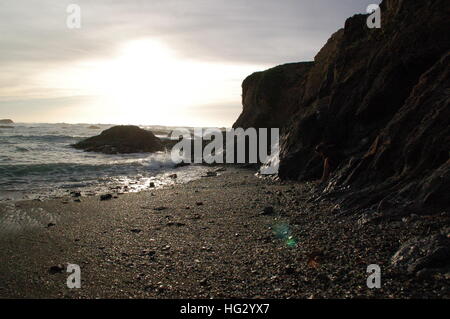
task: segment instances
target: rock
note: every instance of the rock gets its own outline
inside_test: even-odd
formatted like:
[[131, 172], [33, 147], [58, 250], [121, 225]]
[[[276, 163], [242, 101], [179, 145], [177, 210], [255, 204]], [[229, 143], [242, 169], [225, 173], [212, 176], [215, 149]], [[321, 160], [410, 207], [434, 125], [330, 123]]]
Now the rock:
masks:
[[191, 165], [190, 163], [181, 162], [181, 163], [176, 164], [175, 167], [176, 168], [183, 167]]
[[439, 273], [439, 271], [435, 269], [430, 269], [426, 268], [421, 270], [416, 273], [416, 277], [420, 279], [427, 279], [432, 277], [438, 273]]
[[290, 275], [295, 273], [296, 271], [296, 269], [291, 265], [286, 265], [284, 270], [286, 274]]
[[177, 174], [172, 174], [168, 176], [169, 178], [173, 179], [177, 179]]
[[207, 171], [205, 176], [204, 174], [202, 177], [213, 177], [219, 175], [215, 172], [211, 171]]
[[49, 228], [57, 225], [54, 223], [48, 223], [47, 226], [47, 228]]
[[99, 126], [91, 125], [87, 127], [89, 128], [87, 129], [101, 129]]
[[446, 267], [450, 265], [450, 239], [440, 233], [435, 235], [426, 237], [416, 237], [404, 243], [391, 259], [391, 265], [396, 268], [407, 270], [408, 274], [414, 274], [423, 269], [428, 268], [433, 268], [433, 269]]
[[136, 126], [115, 126], [102, 132], [100, 135], [89, 138], [72, 145], [72, 147], [90, 152], [98, 152], [108, 154], [121, 154], [130, 153], [153, 152], [163, 151], [164, 147], [159, 138], [158, 138], [151, 132], [140, 128]]
[[[413, 206], [438, 211], [449, 206], [450, 198], [447, 193], [450, 188], [450, 162], [448, 154], [450, 147], [450, 96], [446, 94], [450, 80], [450, 56], [447, 32], [448, 26], [448, 2], [444, 0], [432, 0], [432, 6], [424, 2], [384, 0], [380, 5], [383, 13], [383, 27], [377, 30], [366, 28], [367, 15], [358, 14], [345, 21], [345, 27], [334, 34], [315, 57], [313, 62], [288, 64], [250, 75], [242, 84], [242, 97], [243, 111], [232, 127], [247, 127], [281, 127], [279, 178], [306, 181], [320, 179], [323, 169], [323, 160], [315, 151], [315, 147], [323, 142], [331, 148], [329, 158], [333, 165], [332, 184], [324, 191], [341, 195], [343, 208], [361, 209], [370, 207], [392, 194], [399, 194]], [[382, 202], [381, 210], [392, 209], [388, 202]]]
[[261, 215], [273, 215], [275, 212], [274, 208], [270, 206], [266, 207], [265, 207], [261, 213]]
[[157, 211], [162, 211], [167, 209], [167, 207], [162, 206], [160, 207], [155, 207], [154, 210]]
[[203, 202], [200, 201], [196, 202], [197, 207], [198, 206], [200, 206], [204, 205]]
[[101, 201], [111, 200], [113, 198], [112, 194], [103, 194], [105, 195], [101, 195], [100, 198]]
[[155, 183], [154, 182], [150, 182], [149, 186], [150, 188], [154, 188], [155, 187]]
[[69, 193], [74, 197], [81, 197], [81, 192], [77, 191], [74, 191]]
[[296, 97], [302, 96], [305, 89], [305, 83], [309, 70], [313, 67], [313, 62], [303, 62], [282, 65], [275, 67], [263, 72], [256, 72], [245, 79], [242, 85], [242, 97], [243, 111], [232, 127], [238, 127], [247, 128], [251, 127], [258, 128], [281, 127], [285, 125], [286, 119], [292, 115], [297, 109], [296, 101]]
[[49, 273], [53, 275], [54, 274], [60, 273], [64, 272], [65, 268], [62, 264], [57, 265], [53, 266], [52, 266], [48, 269]]
[[0, 119], [0, 124], [14, 124], [14, 122], [10, 119]]
[[134, 228], [136, 229], [131, 229], [130, 231], [134, 233], [140, 233], [143, 231], [140, 229]]
[[174, 226], [179, 227], [186, 226], [186, 224], [179, 222], [169, 222], [165, 225], [168, 226]]
[[140, 256], [145, 256], [154, 257], [156, 255], [156, 251], [152, 250], [143, 250], [140, 254]]
[[12, 126], [0, 125], [0, 128], [7, 129], [12, 129], [15, 127]]

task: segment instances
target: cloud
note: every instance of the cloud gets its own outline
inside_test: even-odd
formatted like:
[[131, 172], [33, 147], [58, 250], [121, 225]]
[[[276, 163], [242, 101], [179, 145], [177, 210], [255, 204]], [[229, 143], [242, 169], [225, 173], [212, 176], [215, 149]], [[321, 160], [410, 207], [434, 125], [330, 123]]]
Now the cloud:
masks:
[[36, 60], [49, 63], [110, 54], [119, 43], [133, 38], [148, 37], [159, 37], [175, 50], [192, 58], [222, 60], [233, 62], [274, 64], [288, 61], [310, 60], [331, 34], [344, 24], [345, 18], [357, 12], [363, 12], [368, 4], [375, 0], [351, 0], [335, 1], [313, 0], [309, 1], [287, 0], [282, 1], [264, 0], [149, 0], [110, 1], [101, 0], [93, 1], [83, 0], [75, 1], [81, 6], [82, 20], [82, 28], [78, 30], [68, 30], [65, 23], [67, 15], [66, 8], [73, 0], [52, 1], [48, 0], [3, 0], [0, 6], [0, 28], [2, 32], [0, 55], [0, 62]]
[[[343, 26], [346, 18], [358, 12], [363, 12], [369, 4], [380, 0], [303, 0], [154, 0], [57, 0], [3, 0], [0, 4], [0, 67], [2, 71], [0, 82], [0, 99], [38, 95], [41, 88], [36, 80], [41, 72], [59, 68], [85, 60], [100, 60], [114, 57], [122, 44], [136, 39], [154, 38], [168, 46], [181, 58], [216, 63], [274, 66], [281, 63], [311, 60], [333, 32]], [[81, 6], [82, 28], [71, 30], [66, 27], [67, 7], [72, 2]], [[48, 91], [53, 88], [44, 88]]]

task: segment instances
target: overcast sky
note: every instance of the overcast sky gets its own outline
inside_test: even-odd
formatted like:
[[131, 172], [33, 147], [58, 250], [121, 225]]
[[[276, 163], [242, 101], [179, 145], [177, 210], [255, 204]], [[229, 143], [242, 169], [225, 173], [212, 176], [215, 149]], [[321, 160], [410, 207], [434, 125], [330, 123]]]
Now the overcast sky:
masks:
[[[122, 0], [52, 0], [1, 0], [0, 5], [0, 66], [2, 73], [0, 80], [0, 118], [11, 118], [18, 122], [119, 123], [148, 124], [230, 126], [240, 113], [240, 86], [243, 79], [252, 72], [262, 70], [282, 63], [312, 60], [331, 34], [343, 26], [346, 18], [365, 11], [368, 4], [381, 2], [376, 0]], [[66, 25], [67, 5], [77, 3], [81, 9], [81, 29], [69, 29]]]

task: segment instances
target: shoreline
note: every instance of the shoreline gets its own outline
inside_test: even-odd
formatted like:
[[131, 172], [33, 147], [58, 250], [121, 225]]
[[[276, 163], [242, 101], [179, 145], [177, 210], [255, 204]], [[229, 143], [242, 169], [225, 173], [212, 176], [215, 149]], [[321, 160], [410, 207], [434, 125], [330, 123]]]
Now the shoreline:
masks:
[[[33, 222], [31, 228], [17, 229], [18, 233], [0, 235], [0, 298], [272, 298], [449, 298], [449, 279], [435, 278], [415, 278], [390, 267], [390, 259], [400, 246], [412, 236], [438, 230], [440, 226], [448, 224], [449, 215], [421, 216], [417, 222], [389, 221], [369, 222], [361, 226], [358, 222], [359, 216], [338, 216], [334, 202], [329, 201], [315, 202], [311, 200], [314, 183], [281, 182], [254, 177], [255, 171], [241, 168], [228, 167], [219, 175], [157, 189], [125, 194], [106, 201], [100, 201], [99, 197], [81, 197], [81, 202], [69, 202], [65, 204], [60, 200], [22, 201], [14, 204], [15, 208], [21, 211], [20, 218]], [[81, 289], [67, 289], [66, 282], [68, 272], [49, 273], [50, 268], [66, 263], [78, 264], [81, 269]], [[382, 269], [383, 289], [368, 289], [366, 267], [371, 264], [379, 264]], [[0, 216], [4, 216], [6, 204], [1, 203]], [[400, 223], [411, 223], [407, 228]]]
[[[119, 175], [93, 185], [77, 183], [79, 185], [64, 186], [56, 191], [48, 189], [44, 191], [33, 190], [26, 192], [15, 190], [9, 190], [9, 195], [3, 195], [4, 199], [0, 197], [0, 204], [5, 204], [31, 200], [39, 201], [50, 200], [61, 200], [65, 199], [69, 201], [73, 200], [73, 193], [80, 193], [86, 196], [98, 196], [102, 194], [110, 193], [114, 195], [138, 192], [157, 189], [170, 185], [187, 183], [192, 180], [198, 179], [209, 170], [215, 168], [202, 165], [190, 165], [185, 167], [169, 167], [154, 171], [154, 176], [136, 176], [130, 177]], [[178, 175], [176, 179], [169, 177], [174, 174]], [[150, 184], [154, 185], [152, 188]]]

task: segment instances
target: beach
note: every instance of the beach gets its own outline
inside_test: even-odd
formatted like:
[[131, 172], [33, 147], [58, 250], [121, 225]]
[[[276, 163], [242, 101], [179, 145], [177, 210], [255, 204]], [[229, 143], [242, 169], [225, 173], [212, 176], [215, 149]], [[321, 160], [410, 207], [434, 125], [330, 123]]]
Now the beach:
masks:
[[[361, 216], [343, 214], [332, 200], [316, 199], [315, 183], [303, 183], [257, 178], [254, 170], [229, 166], [213, 176], [151, 190], [119, 195], [109, 200], [101, 201], [99, 196], [66, 197], [41, 201], [34, 200], [0, 203], [0, 214], [2, 229], [0, 239], [0, 298], [314, 298], [448, 298], [450, 289], [448, 277], [412, 277], [390, 266], [391, 258], [402, 244], [412, 236], [426, 235], [449, 223], [449, 216], [445, 213], [430, 216], [424, 215], [408, 219], [361, 222]], [[367, 267], [370, 263], [379, 265], [382, 271], [382, 289], [367, 288]], [[79, 264], [81, 271], [81, 288], [69, 289], [65, 283], [69, 274], [65, 268], [67, 264]]]

